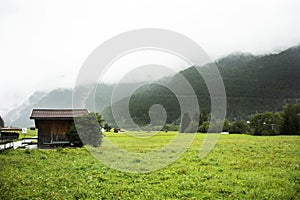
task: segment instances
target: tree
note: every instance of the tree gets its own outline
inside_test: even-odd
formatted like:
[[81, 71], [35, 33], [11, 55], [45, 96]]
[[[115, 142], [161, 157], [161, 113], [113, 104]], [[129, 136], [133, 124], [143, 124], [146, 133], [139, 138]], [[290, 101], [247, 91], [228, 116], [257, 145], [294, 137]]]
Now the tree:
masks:
[[168, 123], [164, 125], [164, 128], [163, 126], [162, 130], [169, 131], [178, 131], [179, 129], [179, 125], [178, 125], [173, 122], [174, 123], [168, 124]]
[[0, 129], [4, 127], [5, 125], [3, 118], [0, 116]]
[[199, 118], [199, 125], [201, 125], [205, 122], [209, 121], [209, 117], [211, 117], [205, 112], [201, 112]]
[[189, 113], [184, 113], [183, 117], [182, 118], [180, 130], [181, 133], [185, 132], [185, 131], [190, 124], [191, 120], [190, 115], [189, 117]]
[[228, 129], [228, 131], [230, 134], [235, 133], [241, 134], [246, 133], [250, 133], [251, 131], [249, 124], [246, 121], [242, 120], [240, 121], [236, 121], [231, 124]]
[[110, 132], [112, 128], [110, 127], [112, 126], [110, 126], [106, 123], [105, 122], [104, 129], [106, 132]]
[[185, 130], [184, 132], [187, 133], [193, 133], [197, 132], [199, 124], [199, 123], [195, 121], [191, 121], [189, 125]]
[[210, 122], [206, 121], [204, 122], [199, 126], [198, 131], [203, 133], [207, 133], [209, 127], [209, 123]]
[[231, 125], [230, 121], [227, 119], [226, 120], [225, 118], [223, 127], [222, 131], [225, 132], [229, 132], [229, 129]]
[[66, 134], [66, 135], [68, 139], [71, 143], [72, 144], [75, 146], [82, 147], [83, 145], [83, 144], [77, 132], [77, 130], [75, 124], [73, 123], [69, 128]]
[[300, 134], [300, 103], [296, 103], [298, 104], [290, 104], [285, 107], [282, 113], [282, 126], [281, 133], [284, 134]]
[[103, 121], [102, 116], [97, 113], [88, 113], [90, 114], [83, 115], [79, 117], [76, 117], [74, 120], [75, 123], [72, 124], [67, 133], [67, 137], [68, 137], [70, 141], [78, 146], [87, 145], [91, 145], [95, 147], [101, 146], [100, 145], [102, 141], [103, 135], [101, 129]]
[[282, 122], [282, 118], [280, 114], [278, 113], [267, 112], [263, 113], [257, 114], [252, 117], [250, 121], [250, 125], [252, 129], [254, 135], [276, 135], [280, 134], [281, 126]]

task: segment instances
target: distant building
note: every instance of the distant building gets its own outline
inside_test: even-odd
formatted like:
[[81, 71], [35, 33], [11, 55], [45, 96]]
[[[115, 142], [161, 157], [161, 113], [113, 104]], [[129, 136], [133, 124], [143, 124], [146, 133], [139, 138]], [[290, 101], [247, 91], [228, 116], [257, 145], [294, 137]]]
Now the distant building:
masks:
[[22, 128], [14, 127], [5, 127], [0, 129], [2, 130], [0, 131], [11, 132], [15, 132], [22, 131]]
[[77, 117], [88, 113], [88, 109], [33, 109], [30, 118], [35, 120], [35, 125], [38, 130], [38, 146], [43, 147], [44, 145], [59, 144], [64, 144], [67, 140], [66, 133], [71, 125], [74, 121], [74, 117]]

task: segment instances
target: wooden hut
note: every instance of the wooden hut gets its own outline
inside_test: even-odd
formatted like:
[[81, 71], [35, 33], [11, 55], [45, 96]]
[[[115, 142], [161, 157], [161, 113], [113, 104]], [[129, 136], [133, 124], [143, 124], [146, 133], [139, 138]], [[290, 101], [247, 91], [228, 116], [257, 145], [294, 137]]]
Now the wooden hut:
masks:
[[73, 122], [73, 118], [83, 115], [88, 113], [87, 109], [33, 109], [30, 118], [35, 120], [35, 125], [38, 130], [38, 147], [42, 147], [45, 145], [51, 145], [55, 146], [55, 144], [64, 144], [68, 143], [66, 133], [70, 126]]

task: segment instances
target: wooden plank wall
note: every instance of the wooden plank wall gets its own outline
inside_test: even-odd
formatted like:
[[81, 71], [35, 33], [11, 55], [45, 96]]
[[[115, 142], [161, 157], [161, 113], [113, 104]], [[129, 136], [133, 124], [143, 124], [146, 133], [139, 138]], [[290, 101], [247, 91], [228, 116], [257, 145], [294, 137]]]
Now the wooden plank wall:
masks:
[[44, 142], [59, 141], [63, 141], [67, 140], [66, 135], [66, 133], [70, 126], [73, 122], [73, 120], [35, 120], [36, 127], [38, 128], [38, 145], [41, 146], [42, 146]]

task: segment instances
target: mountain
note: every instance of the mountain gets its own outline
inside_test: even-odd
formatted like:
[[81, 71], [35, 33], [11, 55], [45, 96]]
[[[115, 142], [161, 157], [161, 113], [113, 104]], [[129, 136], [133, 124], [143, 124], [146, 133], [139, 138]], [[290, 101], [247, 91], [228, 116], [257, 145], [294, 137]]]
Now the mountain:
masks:
[[[224, 82], [227, 98], [227, 117], [233, 119], [247, 119], [250, 115], [258, 112], [282, 110], [282, 107], [288, 103], [300, 102], [300, 46], [296, 46], [279, 53], [275, 54], [256, 56], [250, 54], [238, 53], [231, 54], [215, 61]], [[138, 88], [144, 83], [121, 83], [115, 91], [114, 99], [112, 96], [115, 85], [108, 85], [104, 84], [98, 85], [95, 90], [95, 94], [89, 92], [88, 88], [79, 88], [81, 97], [84, 98], [84, 105], [79, 105], [87, 108], [91, 111], [96, 111], [101, 113], [108, 122], [113, 123], [115, 118], [126, 123], [126, 118], [128, 114], [126, 105], [129, 103], [129, 111], [130, 115], [136, 123], [143, 124], [150, 123], [149, 110], [153, 104], [162, 104], [167, 113], [167, 122], [170, 123], [176, 120], [180, 117], [180, 112], [179, 101], [169, 88], [176, 88], [179, 92], [185, 103], [189, 104], [188, 92], [184, 87], [182, 80], [182, 76], [186, 78], [195, 92], [202, 112], [210, 113], [210, 97], [205, 83], [203, 79], [196, 70], [196, 68], [203, 72], [209, 73], [211, 64], [206, 64], [208, 65], [191, 67], [171, 77], [164, 78], [157, 84], [148, 84]], [[19, 127], [24, 127], [33, 126], [33, 120], [28, 119], [33, 108], [72, 108], [73, 89], [57, 89], [50, 92], [36, 92], [20, 106], [13, 110], [3, 117], [6, 124]], [[113, 117], [110, 105], [111, 100], [118, 113]], [[130, 97], [125, 94], [132, 94]]]
[[[78, 93], [73, 93], [73, 89], [61, 88], [53, 90], [50, 92], [43, 92], [39, 91], [30, 96], [23, 104], [16, 108], [12, 110], [4, 116], [5, 124], [9, 126], [22, 127], [29, 127], [34, 126], [34, 121], [29, 119], [29, 117], [33, 108], [57, 108], [61, 109], [66, 108], [73, 108], [73, 94], [78, 94], [80, 95], [74, 98], [82, 98], [84, 103], [83, 105], [75, 105], [76, 108], [86, 108], [90, 111], [95, 111], [101, 113], [106, 106], [110, 105], [112, 93], [114, 88], [114, 84], [98, 84], [95, 89], [93, 85], [89, 85], [78, 87], [76, 91]], [[135, 83], [130, 83], [126, 84], [122, 84], [123, 89], [133, 87], [137, 84]], [[95, 93], [90, 92], [95, 90]]]
[[34, 126], [34, 121], [29, 119], [29, 117], [33, 108], [70, 108], [72, 105], [72, 90], [70, 89], [57, 89], [50, 92], [51, 93], [41, 92], [36, 92], [31, 96], [20, 106], [12, 110], [6, 115], [4, 117], [6, 124], [7, 125], [19, 127], [27, 127]]
[[[227, 117], [231, 119], [247, 119], [254, 113], [268, 111], [280, 111], [288, 103], [300, 102], [300, 46], [296, 46], [279, 53], [275, 54], [256, 56], [250, 54], [236, 53], [220, 59], [215, 62], [223, 79], [226, 91], [227, 103]], [[153, 104], [160, 104], [164, 106], [167, 112], [167, 122], [172, 122], [180, 117], [180, 108], [175, 96], [169, 91], [166, 88], [174, 87], [178, 88], [182, 87], [181, 77], [184, 76], [189, 82], [196, 94], [202, 112], [210, 113], [210, 98], [208, 90], [203, 79], [196, 70], [196, 68], [202, 72], [210, 74], [211, 64], [206, 65], [190, 67], [169, 79], [166, 87], [159, 85], [144, 86], [135, 91], [133, 95], [115, 103], [114, 106], [118, 111], [116, 116], [114, 116], [116, 120], [126, 122], [126, 102], [129, 102], [129, 109], [130, 115], [135, 122], [139, 124], [146, 124], [150, 122], [148, 111]], [[104, 118], [114, 124], [114, 119], [112, 115], [111, 107], [107, 107], [103, 112]], [[189, 94], [184, 94], [186, 90], [181, 88], [182, 96], [188, 97]]]
[[[48, 94], [45, 92], [37, 91], [28, 98], [23, 104], [7, 113], [4, 117], [7, 126], [8, 125], [13, 125], [16, 120], [16, 124], [17, 124], [21, 127], [26, 124], [24, 120], [23, 122], [24, 113], [25, 114], [27, 109], [39, 101], [45, 96]], [[27, 123], [27, 125], [31, 125], [31, 123]]]

